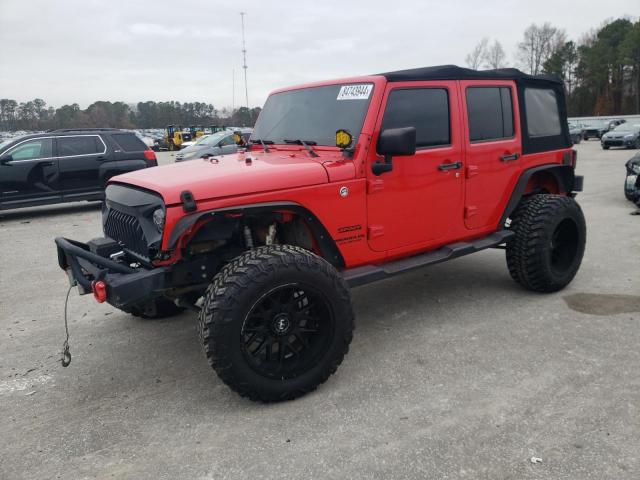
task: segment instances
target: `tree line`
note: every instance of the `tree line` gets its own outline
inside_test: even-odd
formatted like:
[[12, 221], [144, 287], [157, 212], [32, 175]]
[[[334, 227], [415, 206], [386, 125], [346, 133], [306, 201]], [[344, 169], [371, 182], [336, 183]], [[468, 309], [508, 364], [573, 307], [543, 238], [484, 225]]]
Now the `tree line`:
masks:
[[162, 102], [146, 101], [132, 105], [122, 102], [99, 101], [90, 105], [85, 109], [81, 109], [78, 104], [64, 105], [58, 108], [48, 106], [44, 100], [38, 98], [31, 101], [19, 103], [11, 99], [0, 99], [0, 130], [45, 130], [61, 128], [84, 128], [101, 127], [124, 128], [162, 128], [170, 124], [186, 126], [193, 125], [204, 125], [253, 126], [261, 110], [260, 107], [249, 108], [242, 107], [232, 111], [225, 108], [219, 111], [211, 104], [199, 102], [185, 103], [174, 101]]
[[[640, 19], [634, 23], [625, 17], [608, 22], [577, 40], [569, 39], [565, 31], [547, 23], [540, 25], [532, 24], [524, 31], [522, 41], [516, 45], [515, 64], [529, 74], [550, 74], [561, 78], [565, 83], [568, 112], [570, 116], [619, 115], [640, 113]], [[499, 40], [490, 42], [489, 38], [483, 38], [466, 57], [466, 64], [472, 68], [502, 68], [507, 66], [507, 56]]]

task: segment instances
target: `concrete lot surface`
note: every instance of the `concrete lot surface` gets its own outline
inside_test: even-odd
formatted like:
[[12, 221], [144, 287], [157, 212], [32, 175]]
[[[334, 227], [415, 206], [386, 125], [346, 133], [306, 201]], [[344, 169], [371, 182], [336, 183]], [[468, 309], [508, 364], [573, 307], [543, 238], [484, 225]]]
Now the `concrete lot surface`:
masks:
[[57, 266], [53, 238], [60, 235], [85, 241], [102, 233], [96, 205], [77, 204], [0, 213], [0, 479], [91, 478], [171, 479], [266, 478], [332, 478], [609, 479], [639, 478], [640, 464], [640, 218], [628, 215], [634, 208], [623, 196], [624, 163], [634, 152], [626, 150], [602, 151], [595, 140], [578, 145], [578, 172], [585, 176], [585, 192], [578, 197], [587, 218], [588, 238], [584, 263], [574, 282], [560, 294], [540, 295], [522, 290], [508, 276], [503, 250], [488, 251], [353, 290], [358, 325], [349, 355], [336, 374], [312, 394], [292, 402], [264, 406], [239, 397], [220, 382], [200, 352], [192, 313], [161, 321], [141, 320], [72, 292], [69, 305], [72, 363], [66, 370], [58, 361], [64, 334], [62, 312], [67, 280]]

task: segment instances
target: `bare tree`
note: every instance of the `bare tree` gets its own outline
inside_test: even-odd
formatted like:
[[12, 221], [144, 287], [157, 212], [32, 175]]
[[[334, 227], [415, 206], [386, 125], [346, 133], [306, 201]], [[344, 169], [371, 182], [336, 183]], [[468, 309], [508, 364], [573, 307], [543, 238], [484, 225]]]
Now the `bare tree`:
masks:
[[541, 72], [543, 65], [555, 51], [564, 44], [566, 37], [565, 32], [556, 28], [547, 22], [540, 26], [532, 24], [525, 30], [523, 41], [518, 44], [518, 56], [525, 69], [531, 74], [537, 74]]
[[484, 59], [486, 55], [489, 39], [485, 37], [478, 43], [470, 53], [466, 56], [465, 60], [468, 66], [473, 69], [477, 69], [481, 66]]
[[486, 68], [494, 69], [503, 68], [505, 65], [506, 54], [501, 44], [498, 40], [494, 40], [491, 46], [487, 48], [484, 58], [484, 63]]

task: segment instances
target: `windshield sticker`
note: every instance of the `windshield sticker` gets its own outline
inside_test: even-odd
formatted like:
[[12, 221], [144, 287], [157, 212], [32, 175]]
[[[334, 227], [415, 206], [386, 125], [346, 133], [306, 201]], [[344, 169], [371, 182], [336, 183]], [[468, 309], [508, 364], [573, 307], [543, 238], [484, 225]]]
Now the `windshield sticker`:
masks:
[[364, 100], [368, 99], [372, 90], [373, 86], [372, 84], [359, 84], [357, 85], [345, 85], [341, 86], [340, 90], [337, 97], [337, 100]]

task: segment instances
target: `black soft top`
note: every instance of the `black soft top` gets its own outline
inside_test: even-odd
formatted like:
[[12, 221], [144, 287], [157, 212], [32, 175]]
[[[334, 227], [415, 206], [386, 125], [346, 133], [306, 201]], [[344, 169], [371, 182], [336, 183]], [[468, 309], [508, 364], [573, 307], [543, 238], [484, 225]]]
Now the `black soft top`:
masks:
[[548, 75], [530, 75], [514, 68], [507, 68], [488, 70], [475, 70], [454, 65], [441, 65], [403, 70], [378, 74], [384, 76], [389, 82], [410, 81], [443, 80], [508, 80], [525, 81], [528, 83], [562, 84], [562, 81], [556, 77]]

